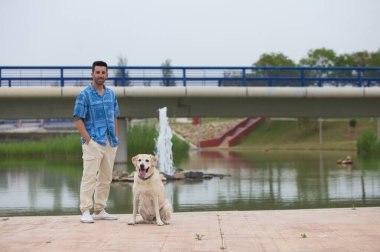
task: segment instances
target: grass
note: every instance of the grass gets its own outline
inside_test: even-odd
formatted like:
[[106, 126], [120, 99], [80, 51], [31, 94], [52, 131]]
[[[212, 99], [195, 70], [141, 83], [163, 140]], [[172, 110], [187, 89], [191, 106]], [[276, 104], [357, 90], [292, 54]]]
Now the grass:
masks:
[[[18, 143], [2, 143], [0, 146], [0, 158], [11, 159], [54, 159], [81, 160], [82, 155], [81, 144], [79, 134], [65, 136], [52, 138], [41, 141], [25, 141]], [[139, 153], [155, 153], [155, 140], [158, 135], [155, 125], [151, 123], [137, 125], [128, 129], [127, 138], [128, 161], [135, 155]], [[189, 157], [188, 156], [189, 145], [174, 135], [172, 139], [173, 145], [173, 151], [174, 163], [179, 162]]]
[[140, 153], [153, 153], [155, 147], [155, 143], [154, 139], [156, 139], [158, 135], [157, 131], [154, 124], [148, 123], [144, 123], [144, 124], [132, 126], [133, 127], [128, 128], [127, 135], [127, 145], [128, 159]]
[[[345, 119], [329, 120], [323, 121], [323, 143], [320, 142], [318, 123], [316, 119], [284, 120], [268, 120], [261, 124], [243, 140], [234, 147], [236, 149], [242, 148], [273, 149], [333, 149], [356, 150], [357, 138], [366, 131], [377, 133], [377, 120], [372, 118], [362, 118], [356, 119], [355, 129], [349, 126], [351, 118]], [[54, 138], [42, 141], [26, 141], [19, 143], [2, 143], [0, 146], [0, 158], [23, 159], [52, 159], [57, 158], [61, 159], [76, 160], [81, 159], [81, 146], [78, 134]], [[128, 161], [133, 156], [139, 153], [155, 153], [155, 140], [158, 134], [154, 123], [149, 122], [140, 125], [136, 125], [129, 128], [127, 134], [127, 139]], [[188, 158], [189, 145], [175, 136], [172, 137], [173, 146], [173, 151], [174, 163], [178, 163]], [[211, 122], [223, 120], [216, 118], [206, 118], [202, 122]]]
[[69, 136], [52, 138], [42, 141], [25, 141], [18, 143], [4, 143], [0, 145], [0, 157], [7, 158], [25, 158], [30, 159], [53, 158], [76, 159], [81, 157], [81, 146], [79, 138], [77, 135], [67, 135]]
[[[128, 153], [128, 160], [131, 160], [132, 157], [140, 153], [155, 153], [155, 140], [158, 136], [157, 130], [154, 124], [150, 123], [145, 123], [140, 125], [136, 125], [128, 129], [127, 137], [128, 147], [127, 145]], [[188, 158], [189, 144], [183, 141], [174, 135], [172, 138], [173, 147], [172, 147], [174, 163], [179, 163]]]
[[370, 118], [361, 118], [356, 120], [356, 124], [355, 128], [350, 127], [349, 124], [350, 119], [332, 119], [323, 121], [322, 126], [322, 143], [320, 143], [319, 126], [318, 121], [314, 119], [288, 120], [268, 120], [260, 125], [245, 138], [235, 146], [236, 148], [285, 149], [348, 149], [355, 150], [356, 148], [357, 138], [364, 132], [368, 130], [377, 133], [377, 120]]

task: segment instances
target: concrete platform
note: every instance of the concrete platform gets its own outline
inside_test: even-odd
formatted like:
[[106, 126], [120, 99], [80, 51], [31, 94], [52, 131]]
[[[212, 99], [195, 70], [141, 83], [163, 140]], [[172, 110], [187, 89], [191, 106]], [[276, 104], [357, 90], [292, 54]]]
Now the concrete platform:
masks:
[[380, 207], [373, 208], [339, 209], [288, 210], [268, 211], [199, 212], [183, 213], [175, 213], [170, 225], [160, 226], [150, 224], [126, 225], [131, 218], [131, 214], [118, 215], [119, 221], [97, 221], [93, 224], [83, 224], [79, 222], [79, 216], [20, 217], [0, 217], [0, 251], [129, 251], [134, 252], [177, 251], [181, 252], [192, 251], [234, 251], [238, 252], [247, 251], [340, 251], [344, 252], [355, 251], [380, 251]]

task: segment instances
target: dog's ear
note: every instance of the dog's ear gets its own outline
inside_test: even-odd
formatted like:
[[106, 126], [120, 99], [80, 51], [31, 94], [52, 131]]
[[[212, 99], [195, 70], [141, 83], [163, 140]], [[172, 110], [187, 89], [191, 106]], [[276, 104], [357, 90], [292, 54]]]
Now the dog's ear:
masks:
[[132, 157], [132, 162], [136, 167], [137, 163], [138, 157], [140, 155], [135, 155], [137, 156]]
[[157, 167], [157, 157], [153, 155], [151, 155], [152, 165], [155, 167]]

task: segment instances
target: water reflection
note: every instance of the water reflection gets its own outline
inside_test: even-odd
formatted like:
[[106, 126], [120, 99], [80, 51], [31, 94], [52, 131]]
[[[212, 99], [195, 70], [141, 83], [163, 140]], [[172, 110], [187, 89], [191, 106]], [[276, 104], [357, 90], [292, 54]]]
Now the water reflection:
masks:
[[62, 214], [68, 211], [72, 211], [77, 208], [78, 202], [78, 193], [81, 174], [81, 164], [70, 163], [68, 164], [62, 164], [62, 162], [54, 163], [50, 164], [43, 161], [30, 161], [26, 162], [12, 161], [2, 161], [0, 164], [0, 203], [1, 201], [0, 212], [1, 215], [26, 215]]
[[[195, 191], [199, 194], [194, 201], [192, 196], [195, 187], [190, 185], [173, 185], [178, 196], [173, 198], [175, 204], [180, 211], [221, 209], [226, 210], [282, 209], [287, 208], [303, 208], [371, 206], [380, 204], [379, 160], [374, 160], [371, 164], [358, 160], [353, 166], [336, 166], [336, 160], [342, 158], [342, 153], [336, 152], [325, 153], [313, 152], [244, 152], [236, 153], [230, 152], [222, 153], [196, 153], [191, 157], [188, 165], [185, 164], [183, 168], [201, 170], [205, 172], [211, 172], [231, 174], [231, 178], [226, 178], [222, 180], [215, 179], [197, 186]], [[354, 157], [354, 152], [349, 154]]]
[[[355, 153], [327, 152], [192, 152], [188, 161], [176, 166], [186, 170], [201, 171], [208, 173], [227, 174], [231, 176], [220, 178], [215, 178], [201, 182], [181, 181], [167, 183], [165, 187], [169, 198], [172, 202], [175, 211], [241, 210], [303, 208], [380, 206], [380, 159], [356, 159]], [[25, 215], [49, 215], [78, 214], [79, 196], [79, 185], [82, 172], [81, 163], [45, 162], [39, 161], [31, 162], [1, 161], [0, 168], [0, 216]], [[111, 186], [110, 198], [108, 204], [109, 211], [113, 213], [132, 213], [132, 189], [131, 184], [115, 184]], [[346, 155], [354, 156], [354, 164], [350, 166], [337, 166], [336, 161]], [[128, 169], [125, 167], [117, 167], [117, 169]]]

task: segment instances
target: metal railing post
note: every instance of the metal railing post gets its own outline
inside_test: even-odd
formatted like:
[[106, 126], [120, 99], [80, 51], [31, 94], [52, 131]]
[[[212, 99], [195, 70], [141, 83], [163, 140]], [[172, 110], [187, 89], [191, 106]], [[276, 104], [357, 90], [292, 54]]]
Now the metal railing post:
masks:
[[61, 87], [64, 87], [64, 75], [63, 77], [64, 72], [63, 68], [60, 68], [60, 79]]
[[246, 88], [247, 84], [246, 71], [246, 69], [244, 68], [242, 69], [243, 81], [243, 86], [245, 86]]
[[304, 70], [302, 67], [300, 70], [301, 83], [301, 87], [304, 87], [305, 85]]
[[122, 70], [122, 86], [126, 86], [125, 71], [126, 70], [124, 66], [121, 70]]
[[358, 86], [361, 87], [362, 87], [362, 71], [358, 69], [357, 72], [357, 78]]
[[186, 75], [186, 68], [184, 68], [182, 69], [183, 75], [183, 86], [186, 87], [187, 86], [187, 82], [186, 84], [187, 81], [186, 78], [187, 80]]

